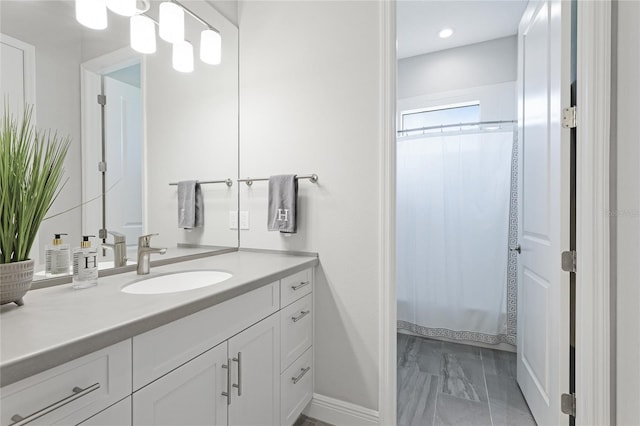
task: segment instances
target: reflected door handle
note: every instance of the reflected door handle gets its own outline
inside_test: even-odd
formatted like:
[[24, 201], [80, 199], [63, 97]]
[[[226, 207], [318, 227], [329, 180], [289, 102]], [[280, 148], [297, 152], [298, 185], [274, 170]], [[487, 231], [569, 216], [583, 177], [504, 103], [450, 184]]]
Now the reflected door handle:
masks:
[[521, 254], [521, 247], [519, 244], [515, 247], [510, 247], [510, 251], [514, 251], [518, 253], [519, 254]]

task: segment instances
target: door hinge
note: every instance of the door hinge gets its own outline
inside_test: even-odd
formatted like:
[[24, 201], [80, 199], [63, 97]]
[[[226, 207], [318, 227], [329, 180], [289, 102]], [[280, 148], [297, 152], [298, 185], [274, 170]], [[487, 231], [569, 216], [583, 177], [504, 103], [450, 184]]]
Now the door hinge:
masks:
[[576, 417], [576, 397], [574, 393], [568, 394], [561, 394], [561, 411], [565, 414]]
[[576, 116], [576, 106], [571, 106], [573, 107], [568, 107], [563, 109], [562, 114], [562, 127], [571, 129], [577, 127]]
[[102, 106], [106, 105], [106, 95], [100, 94], [98, 95], [97, 96], [97, 100], [98, 104], [102, 105]]
[[103, 173], [107, 171], [107, 163], [103, 161], [102, 161], [98, 163], [98, 171]]
[[571, 250], [569, 251], [563, 251], [561, 256], [562, 270], [568, 272], [576, 272], [577, 266], [577, 255], [575, 250]]

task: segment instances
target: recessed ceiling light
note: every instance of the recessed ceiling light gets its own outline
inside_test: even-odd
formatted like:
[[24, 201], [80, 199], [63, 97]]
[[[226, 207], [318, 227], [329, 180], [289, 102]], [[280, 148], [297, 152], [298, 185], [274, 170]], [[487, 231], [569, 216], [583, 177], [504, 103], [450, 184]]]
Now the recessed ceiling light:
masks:
[[450, 37], [453, 33], [453, 30], [449, 28], [444, 28], [446, 29], [442, 29], [438, 34], [440, 38], [446, 38]]

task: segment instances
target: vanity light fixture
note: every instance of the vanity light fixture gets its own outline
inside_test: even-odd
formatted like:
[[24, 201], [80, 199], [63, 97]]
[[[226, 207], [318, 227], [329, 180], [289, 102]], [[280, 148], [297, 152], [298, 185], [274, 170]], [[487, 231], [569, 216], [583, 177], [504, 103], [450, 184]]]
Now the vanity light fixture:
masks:
[[194, 59], [193, 46], [189, 41], [183, 40], [173, 44], [172, 59], [173, 68], [177, 71], [185, 73], [192, 72], [194, 69]]
[[107, 11], [106, 0], [75, 0], [75, 12], [77, 21], [86, 27], [97, 30], [101, 30], [107, 28]]
[[[159, 22], [147, 15], [151, 5], [151, 0], [75, 0], [77, 21], [91, 29], [105, 29], [107, 25], [107, 9], [124, 16], [130, 16], [130, 41], [132, 49], [140, 53], [151, 54], [156, 52], [157, 47], [155, 26], [159, 26], [158, 35], [164, 40], [172, 43], [172, 58], [173, 68], [181, 72], [192, 72], [194, 68], [194, 47], [185, 37], [185, 12], [205, 27], [200, 36], [200, 58], [202, 62], [212, 65], [217, 65], [221, 63], [222, 42], [220, 32], [195, 13], [176, 0], [163, 1], [159, 7]], [[140, 9], [137, 4], [143, 5]]]
[[182, 7], [171, 1], [167, 1], [160, 4], [159, 9], [159, 35], [164, 40], [171, 43], [176, 43], [185, 39], [184, 11]]
[[140, 14], [142, 15], [135, 15], [130, 18], [130, 42], [133, 49], [141, 53], [148, 54], [156, 53], [156, 45], [155, 22], [147, 16]]
[[106, 0], [106, 4], [107, 8], [116, 14], [128, 17], [134, 16], [137, 12], [137, 6], [136, 4], [137, 0]]
[[440, 38], [446, 38], [450, 37], [453, 33], [453, 30], [449, 28], [444, 28], [446, 29], [442, 29], [438, 34]]
[[207, 29], [201, 32], [200, 49], [200, 59], [205, 63], [213, 65], [217, 65], [221, 63], [221, 38], [220, 33], [212, 29]]

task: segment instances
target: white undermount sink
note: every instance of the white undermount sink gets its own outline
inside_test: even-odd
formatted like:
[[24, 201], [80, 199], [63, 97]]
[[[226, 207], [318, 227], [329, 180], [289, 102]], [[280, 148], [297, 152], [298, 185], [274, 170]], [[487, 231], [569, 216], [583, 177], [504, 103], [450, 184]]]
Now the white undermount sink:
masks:
[[127, 285], [121, 289], [122, 292], [130, 294], [162, 294], [186, 291], [210, 286], [224, 281], [232, 277], [232, 274], [223, 271], [211, 270], [201, 270], [197, 271], [189, 271], [172, 273], [140, 280]]

